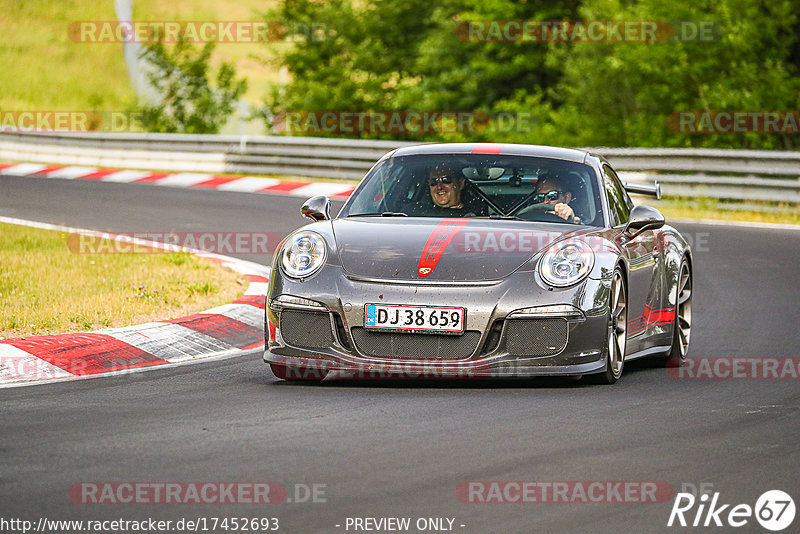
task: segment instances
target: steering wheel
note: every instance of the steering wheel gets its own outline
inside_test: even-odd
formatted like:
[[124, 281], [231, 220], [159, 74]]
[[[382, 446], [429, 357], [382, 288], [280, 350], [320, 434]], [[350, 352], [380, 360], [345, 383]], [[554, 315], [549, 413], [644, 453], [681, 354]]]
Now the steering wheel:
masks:
[[552, 205], [545, 203], [540, 203], [527, 206], [519, 211], [516, 215], [519, 216], [526, 214], [535, 214], [534, 218], [530, 219], [535, 221], [539, 220], [542, 222], [568, 222], [575, 223], [574, 215], [569, 221], [564, 219], [555, 213]]

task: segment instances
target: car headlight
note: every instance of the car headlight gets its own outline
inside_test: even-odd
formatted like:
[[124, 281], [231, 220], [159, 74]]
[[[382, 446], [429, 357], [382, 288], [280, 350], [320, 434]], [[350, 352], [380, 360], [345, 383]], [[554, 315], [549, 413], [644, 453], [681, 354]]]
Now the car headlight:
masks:
[[572, 285], [586, 277], [592, 269], [594, 262], [594, 252], [588, 245], [580, 241], [572, 241], [558, 243], [550, 247], [540, 261], [540, 274], [545, 282], [556, 287], [564, 287]]
[[288, 238], [282, 249], [281, 267], [286, 275], [295, 278], [305, 278], [315, 273], [324, 265], [326, 257], [326, 244], [324, 240], [319, 234], [309, 231], [301, 231]]

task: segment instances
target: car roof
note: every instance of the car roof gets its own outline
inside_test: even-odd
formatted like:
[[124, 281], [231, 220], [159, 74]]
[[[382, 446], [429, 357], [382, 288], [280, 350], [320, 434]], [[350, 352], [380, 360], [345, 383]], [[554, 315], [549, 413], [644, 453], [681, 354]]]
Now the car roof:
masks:
[[430, 143], [399, 148], [384, 157], [393, 157], [415, 155], [450, 154], [495, 154], [543, 157], [582, 163], [586, 162], [588, 154], [585, 150], [537, 145], [501, 143]]

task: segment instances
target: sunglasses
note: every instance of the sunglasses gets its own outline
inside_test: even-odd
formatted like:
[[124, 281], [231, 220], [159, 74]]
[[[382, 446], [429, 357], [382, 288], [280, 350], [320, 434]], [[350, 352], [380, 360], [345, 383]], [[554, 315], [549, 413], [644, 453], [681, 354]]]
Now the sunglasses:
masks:
[[437, 177], [429, 179], [428, 183], [430, 187], [433, 187], [440, 183], [441, 183], [446, 185], [454, 183], [454, 179], [450, 177]]
[[537, 194], [533, 197], [535, 203], [542, 203], [546, 201], [546, 200], [550, 201], [554, 201], [558, 200], [560, 196], [565, 193], [562, 191], [558, 191], [554, 190], [546, 193]]

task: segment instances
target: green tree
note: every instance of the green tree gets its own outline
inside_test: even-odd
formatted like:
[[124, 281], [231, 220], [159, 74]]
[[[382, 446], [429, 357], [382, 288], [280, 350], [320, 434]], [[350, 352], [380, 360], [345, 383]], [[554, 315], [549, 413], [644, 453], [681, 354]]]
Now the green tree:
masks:
[[671, 40], [655, 42], [577, 43], [553, 46], [551, 60], [563, 65], [564, 73], [560, 86], [563, 101], [548, 120], [561, 132], [550, 139], [575, 145], [636, 146], [693, 146], [791, 149], [798, 146], [797, 136], [757, 133], [741, 134], [692, 134], [671, 129], [668, 121], [671, 114], [681, 111], [749, 111], [796, 110], [800, 104], [800, 79], [798, 70], [800, 23], [796, 1], [719, 0], [711, 1], [675, 0], [667, 5], [657, 0], [640, 0], [633, 3], [621, 0], [585, 0], [580, 11], [582, 17], [588, 19], [681, 21], [713, 21], [716, 35], [713, 40]]
[[171, 51], [161, 41], [146, 45], [141, 54], [153, 68], [147, 77], [159, 95], [159, 101], [153, 104], [144, 103], [137, 105], [134, 111], [139, 123], [147, 132], [217, 133], [232, 113], [237, 100], [246, 90], [246, 79], [236, 79], [235, 69], [231, 63], [223, 62], [218, 70], [214, 85], [210, 83], [209, 62], [215, 43], [208, 43], [199, 51], [184, 41], [178, 41]]
[[[459, 32], [460, 25], [470, 21], [521, 19], [571, 18], [576, 12], [580, 0], [519, 2], [506, 0], [456, 2], [452, 0], [398, 2], [387, 0], [317, 2], [312, 0], [289, 0], [266, 17], [286, 21], [290, 27], [305, 28], [324, 20], [324, 35], [301, 34], [302, 42], [285, 50], [277, 60], [289, 68], [293, 81], [286, 87], [274, 87], [265, 102], [272, 111], [376, 111], [409, 110], [491, 112], [495, 102], [511, 97], [521, 87], [544, 91], [554, 86], [560, 75], [560, 68], [546, 65], [547, 46], [524, 43], [469, 42]], [[489, 138], [493, 132], [467, 134], [387, 136], [429, 139]]]
[[[666, 4], [659, 0], [538, 0], [520, 1], [504, 0], [428, 1], [354, 0], [289, 0], [269, 16], [294, 24], [325, 23], [324, 35], [306, 34], [303, 41], [286, 48], [279, 61], [288, 67], [293, 79], [287, 86], [274, 88], [266, 103], [274, 111], [390, 111], [394, 110], [475, 111], [525, 118], [506, 130], [493, 126], [485, 130], [444, 134], [384, 135], [425, 140], [485, 140], [577, 146], [705, 146], [791, 149], [798, 146], [798, 135], [753, 133], [729, 134], [693, 134], [670, 129], [670, 116], [679, 111], [773, 111], [800, 109], [800, 17], [795, 0], [673, 0]], [[713, 39], [660, 39], [656, 41], [560, 42], [468, 40], [457, 32], [466, 21], [551, 20], [576, 20], [649, 21], [681, 21], [714, 23]]]
[[[287, 87], [275, 86], [265, 100], [272, 111], [326, 110], [345, 111], [393, 109], [392, 104], [399, 90], [405, 85], [413, 82], [413, 58], [418, 54], [419, 38], [430, 24], [426, 21], [432, 9], [431, 2], [423, 0], [409, 0], [402, 2], [379, 1], [360, 2], [357, 10], [350, 0], [332, 0], [328, 2], [319, 2], [312, 0], [288, 0], [266, 17], [284, 21], [289, 28], [297, 29], [302, 42], [286, 48], [277, 60], [288, 67], [293, 79]], [[322, 34], [305, 32], [301, 29], [322, 24]]]

